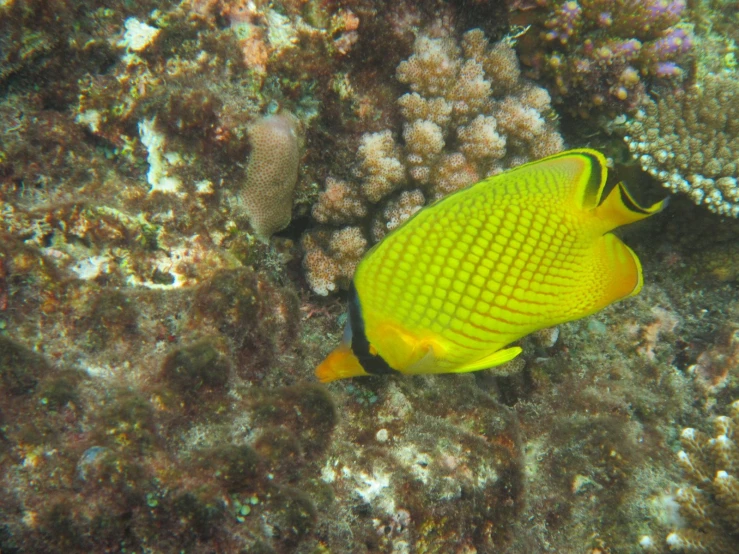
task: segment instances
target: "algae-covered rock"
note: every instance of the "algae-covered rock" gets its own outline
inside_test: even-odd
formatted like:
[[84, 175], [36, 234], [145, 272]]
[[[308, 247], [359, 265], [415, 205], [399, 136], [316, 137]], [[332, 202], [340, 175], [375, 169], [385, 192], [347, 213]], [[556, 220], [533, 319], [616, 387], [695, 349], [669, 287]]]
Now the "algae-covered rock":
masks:
[[44, 358], [25, 347], [4, 336], [0, 335], [0, 383], [7, 393], [14, 396], [18, 396], [30, 393], [34, 390], [39, 380], [50, 368], [48, 364]]
[[209, 341], [202, 341], [195, 344], [175, 350], [165, 359], [162, 371], [164, 377], [172, 387], [185, 396], [197, 396], [202, 388], [211, 389], [220, 389], [227, 383], [230, 369], [229, 364], [219, 351]]

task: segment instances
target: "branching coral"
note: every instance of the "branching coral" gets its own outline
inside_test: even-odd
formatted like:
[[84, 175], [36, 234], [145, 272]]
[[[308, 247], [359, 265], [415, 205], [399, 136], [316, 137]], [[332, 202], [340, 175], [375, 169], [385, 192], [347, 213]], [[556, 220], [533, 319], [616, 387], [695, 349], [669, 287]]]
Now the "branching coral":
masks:
[[517, 58], [509, 42], [504, 41], [490, 45], [480, 29], [467, 31], [459, 44], [449, 37], [433, 38], [422, 36], [417, 39], [412, 57], [400, 64], [397, 71], [398, 79], [409, 86], [412, 92], [404, 95], [398, 100], [405, 121], [403, 133], [410, 178], [424, 186], [433, 198], [440, 198], [487, 175], [497, 173], [507, 167], [562, 150], [562, 139], [546, 118], [550, 106], [549, 96], [545, 91], [521, 79]]
[[395, 144], [389, 131], [364, 135], [358, 153], [360, 160], [360, 170], [362, 178], [362, 191], [365, 197], [375, 203], [390, 193], [404, 180], [404, 169], [399, 159], [399, 149]]
[[[522, 79], [517, 57], [509, 41], [503, 41], [490, 45], [480, 29], [466, 32], [460, 42], [445, 34], [441, 36], [422, 35], [417, 38], [412, 56], [398, 65], [396, 77], [411, 90], [397, 100], [403, 120], [402, 142], [389, 130], [364, 134], [358, 150], [358, 163], [354, 170], [357, 184], [328, 177], [325, 188], [313, 210], [314, 218], [321, 223], [335, 225], [361, 222], [368, 214], [373, 216], [371, 226], [372, 239], [377, 241], [420, 208], [428, 199], [436, 200], [479, 180], [513, 166], [560, 151], [563, 147], [563, 142], [550, 117], [550, 97], [546, 91]], [[336, 284], [346, 285], [351, 276], [346, 262], [331, 263], [334, 255], [325, 249], [327, 234], [345, 232], [323, 229], [303, 241], [307, 252], [304, 262], [313, 291], [323, 294], [335, 289]], [[372, 214], [367, 204], [382, 203], [378, 211]], [[421, 187], [411, 192], [398, 190], [408, 187]], [[343, 251], [336, 251], [342, 261], [345, 256]], [[363, 254], [353, 250], [352, 259]]]
[[343, 181], [328, 177], [326, 181], [325, 190], [320, 193], [317, 201], [312, 208], [312, 215], [319, 223], [344, 224], [356, 219], [361, 219], [367, 215], [367, 206], [357, 187]]
[[575, 113], [584, 117], [594, 108], [605, 108], [618, 111], [635, 106], [644, 94], [644, 77], [663, 79], [679, 78], [684, 74], [679, 64], [684, 64], [693, 44], [691, 32], [677, 26], [686, 7], [685, 0], [553, 0], [537, 1], [538, 9], [527, 11], [523, 10], [514, 16], [515, 21], [535, 26], [526, 35], [522, 43], [525, 62], [550, 80], [558, 101], [569, 99], [568, 106]]
[[696, 204], [706, 204], [710, 211], [739, 218], [739, 167], [737, 160], [739, 153], [739, 84], [734, 73], [708, 74], [703, 81], [685, 90], [665, 95], [656, 100], [648, 100], [643, 109], [627, 120], [625, 140], [631, 152], [643, 168], [672, 191], [688, 194]]
[[357, 265], [369, 245], [360, 227], [349, 226], [333, 232], [321, 230], [303, 235], [302, 246], [306, 253], [304, 261], [306, 268], [306, 277], [311, 288], [318, 294], [325, 295], [335, 290], [337, 282], [345, 285], [352, 277]]
[[689, 528], [676, 530], [668, 535], [666, 542], [671, 550], [683, 552], [710, 552], [716, 554], [735, 552], [739, 543], [739, 481], [736, 476], [739, 465], [739, 448], [735, 442], [739, 425], [739, 401], [735, 401], [731, 406], [730, 416], [718, 416], [713, 419], [714, 437], [709, 437], [694, 428], [685, 428], [680, 436], [683, 450], [678, 453], [678, 461], [691, 484], [677, 490], [676, 497], [682, 514], [690, 524]]
[[389, 232], [398, 227], [424, 206], [425, 202], [425, 198], [421, 190], [416, 189], [411, 191], [403, 191], [397, 198], [389, 200], [383, 211], [376, 215], [372, 225], [372, 237], [375, 241], [379, 241]]

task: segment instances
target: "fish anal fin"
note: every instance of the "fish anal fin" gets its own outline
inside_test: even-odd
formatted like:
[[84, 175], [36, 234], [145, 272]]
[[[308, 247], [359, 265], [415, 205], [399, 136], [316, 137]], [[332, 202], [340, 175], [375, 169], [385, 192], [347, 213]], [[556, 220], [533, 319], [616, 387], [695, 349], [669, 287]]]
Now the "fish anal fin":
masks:
[[454, 369], [450, 372], [457, 373], [464, 373], [477, 371], [504, 364], [512, 360], [519, 355], [522, 351], [521, 347], [516, 346], [497, 351], [489, 355], [470, 363]]
[[643, 274], [641, 264], [634, 251], [613, 234], [608, 233], [599, 238], [598, 245], [599, 251], [596, 255], [601, 269], [596, 268], [597, 279], [592, 290], [600, 289], [599, 297], [588, 313], [593, 313], [618, 300], [636, 295], [641, 289], [643, 285]]
[[667, 204], [667, 198], [648, 207], [644, 207], [636, 202], [625, 187], [623, 183], [618, 183], [596, 209], [595, 213], [599, 219], [603, 222], [602, 231], [603, 233], [624, 225], [639, 221], [659, 212], [665, 208]]

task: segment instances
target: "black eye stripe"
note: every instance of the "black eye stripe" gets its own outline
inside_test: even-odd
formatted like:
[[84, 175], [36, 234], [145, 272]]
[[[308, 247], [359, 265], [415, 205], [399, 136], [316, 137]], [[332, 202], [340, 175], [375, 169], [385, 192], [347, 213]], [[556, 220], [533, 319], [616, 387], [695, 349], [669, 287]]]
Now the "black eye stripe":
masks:
[[349, 293], [350, 294], [348, 311], [352, 334], [351, 348], [363, 369], [368, 373], [374, 375], [393, 374], [399, 372], [394, 369], [379, 355], [372, 355], [369, 350], [369, 343], [365, 331], [358, 295], [353, 281], [352, 281]]

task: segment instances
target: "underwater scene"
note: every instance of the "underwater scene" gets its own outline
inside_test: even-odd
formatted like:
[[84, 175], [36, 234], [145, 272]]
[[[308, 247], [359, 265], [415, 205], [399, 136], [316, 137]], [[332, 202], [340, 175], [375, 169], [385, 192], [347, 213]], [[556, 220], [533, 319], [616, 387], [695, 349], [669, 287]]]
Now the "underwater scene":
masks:
[[738, 553], [739, 538], [739, 1], [725, 0], [0, 0], [0, 553], [473, 554]]

